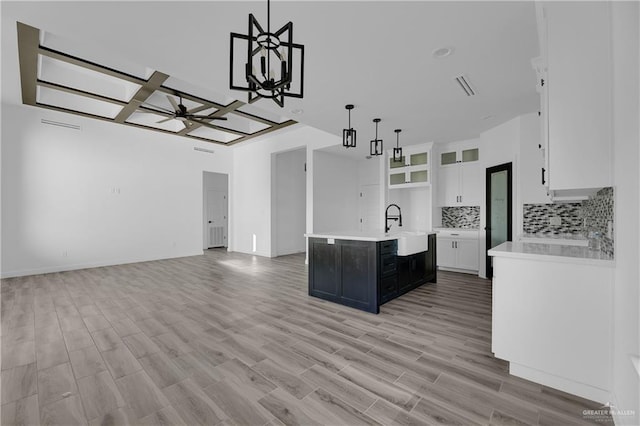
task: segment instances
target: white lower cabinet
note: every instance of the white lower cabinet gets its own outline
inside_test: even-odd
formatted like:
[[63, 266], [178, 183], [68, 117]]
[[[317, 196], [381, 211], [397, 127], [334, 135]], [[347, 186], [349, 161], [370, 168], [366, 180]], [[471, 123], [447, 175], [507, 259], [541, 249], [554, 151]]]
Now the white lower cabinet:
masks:
[[441, 269], [473, 273], [477, 273], [478, 269], [478, 258], [479, 254], [478, 241], [478, 231], [439, 231], [437, 234], [437, 253], [436, 251], [438, 269]]
[[612, 267], [556, 261], [508, 258], [496, 255], [493, 259], [494, 274], [492, 285], [492, 350], [497, 358], [508, 361], [510, 374], [603, 403], [609, 400], [611, 385]]

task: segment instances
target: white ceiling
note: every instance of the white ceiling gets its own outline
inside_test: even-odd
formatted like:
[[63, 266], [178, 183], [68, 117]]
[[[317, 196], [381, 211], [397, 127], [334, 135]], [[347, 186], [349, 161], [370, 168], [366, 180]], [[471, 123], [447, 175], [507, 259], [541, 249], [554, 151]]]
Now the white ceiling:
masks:
[[[346, 150], [352, 155], [364, 156], [374, 135], [373, 117], [380, 117], [379, 136], [385, 140], [385, 150], [395, 144], [394, 128], [402, 128], [401, 146], [429, 141], [444, 142], [477, 137], [481, 132], [520, 114], [538, 109], [534, 72], [529, 62], [538, 52], [533, 2], [420, 2], [272, 1], [272, 28], [277, 28], [290, 19], [294, 25], [294, 41], [305, 45], [305, 95], [303, 99], [286, 98], [284, 110], [268, 100], [260, 100], [255, 106], [337, 135], [348, 125], [345, 104], [353, 102], [352, 124], [358, 131], [358, 149]], [[252, 13], [266, 27], [266, 2], [3, 2], [1, 6], [2, 20], [2, 102], [20, 103], [15, 21], [20, 21], [66, 40], [65, 47], [74, 46], [87, 59], [122, 70], [157, 70], [188, 83], [194, 95], [208, 96], [213, 93], [246, 101], [246, 93], [229, 90], [229, 32], [247, 33], [247, 14]], [[467, 98], [452, 77], [464, 73], [476, 89], [477, 96]], [[438, 60], [431, 55], [434, 50], [444, 46], [454, 48], [454, 54]], [[301, 115], [291, 114], [296, 109], [305, 110]]]

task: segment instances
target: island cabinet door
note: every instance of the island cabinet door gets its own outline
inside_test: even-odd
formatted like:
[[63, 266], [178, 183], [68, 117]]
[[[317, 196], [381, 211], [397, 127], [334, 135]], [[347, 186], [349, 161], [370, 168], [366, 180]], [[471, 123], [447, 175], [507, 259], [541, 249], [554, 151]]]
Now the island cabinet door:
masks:
[[341, 285], [340, 268], [340, 263], [341, 259], [340, 246], [335, 244], [327, 244], [326, 240], [318, 239], [310, 239], [309, 243], [310, 253], [309, 255], [312, 260], [309, 270], [309, 293], [314, 296], [332, 299], [339, 298], [339, 294]]
[[378, 286], [376, 250], [376, 242], [344, 240], [335, 240], [330, 243], [326, 238], [309, 238], [309, 291], [310, 295], [373, 313], [379, 313], [378, 298]]
[[372, 242], [350, 241], [344, 241], [341, 245], [341, 278], [342, 286], [340, 294], [343, 303], [350, 306], [366, 310], [375, 303], [377, 306], [377, 296], [376, 243]]

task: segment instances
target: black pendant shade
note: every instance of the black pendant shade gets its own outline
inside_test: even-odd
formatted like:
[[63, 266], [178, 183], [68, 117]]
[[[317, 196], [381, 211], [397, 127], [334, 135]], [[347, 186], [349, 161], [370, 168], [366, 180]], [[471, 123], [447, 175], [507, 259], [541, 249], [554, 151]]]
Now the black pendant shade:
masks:
[[395, 129], [394, 132], [396, 133], [397, 139], [397, 144], [395, 148], [393, 148], [393, 160], [394, 162], [398, 162], [402, 161], [402, 157], [403, 157], [402, 153], [402, 149], [399, 145], [399, 134], [401, 131], [401, 129]]
[[[270, 0], [267, 0], [267, 28], [265, 32], [253, 14], [249, 14], [248, 35], [231, 33], [230, 56], [230, 88], [234, 90], [240, 90], [248, 92], [248, 102], [252, 103], [262, 98], [271, 99], [282, 108], [284, 104], [284, 96], [290, 97], [303, 98], [304, 45], [293, 43], [293, 23], [289, 22], [275, 32], [271, 33], [270, 22]], [[238, 70], [244, 68], [244, 82], [234, 82], [235, 52], [247, 51], [243, 64], [238, 64]]]
[[372, 120], [374, 122], [376, 126], [375, 139], [370, 141], [370, 155], [373, 156], [377, 156], [382, 155], [383, 151], [383, 141], [382, 139], [378, 139], [378, 124], [381, 120], [380, 118], [376, 118]]
[[343, 129], [343, 146], [347, 148], [356, 147], [356, 130], [351, 127], [351, 123], [350, 119], [351, 115], [351, 110], [354, 109], [354, 105], [349, 104], [344, 107], [348, 110], [349, 116], [349, 121], [348, 128]]

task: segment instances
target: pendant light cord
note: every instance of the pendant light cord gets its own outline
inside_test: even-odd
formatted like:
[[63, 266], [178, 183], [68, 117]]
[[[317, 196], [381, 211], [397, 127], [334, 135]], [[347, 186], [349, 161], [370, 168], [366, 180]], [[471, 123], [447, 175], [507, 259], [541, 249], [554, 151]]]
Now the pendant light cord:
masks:
[[267, 0], [267, 31], [268, 37], [267, 64], [267, 81], [270, 77], [271, 79], [270, 72], [271, 68], [270, 67], [270, 56], [271, 56], [270, 52], [271, 42], [270, 21], [270, 0]]

